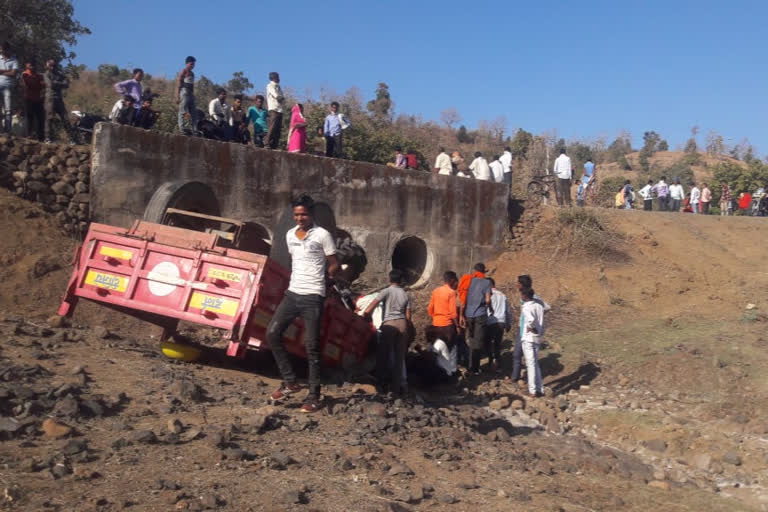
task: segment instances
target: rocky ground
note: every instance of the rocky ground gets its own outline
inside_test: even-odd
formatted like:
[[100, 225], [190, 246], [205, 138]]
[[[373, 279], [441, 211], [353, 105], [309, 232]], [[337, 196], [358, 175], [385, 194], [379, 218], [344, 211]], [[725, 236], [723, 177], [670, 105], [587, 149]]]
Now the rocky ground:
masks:
[[[278, 382], [270, 354], [252, 354], [242, 363], [227, 358], [214, 330], [186, 328], [185, 334], [207, 349], [200, 363], [180, 363], [161, 355], [155, 332], [139, 322], [83, 302], [69, 324], [52, 317], [67, 279], [74, 241], [56, 234], [54, 218], [5, 192], [0, 195], [0, 227], [7, 242], [0, 252], [0, 506], [9, 510], [231, 510], [402, 511], [406, 510], [573, 511], [595, 510], [734, 511], [767, 510], [768, 418], [762, 407], [766, 396], [765, 316], [757, 299], [767, 280], [757, 247], [732, 253], [708, 240], [708, 250], [721, 259], [690, 260], [682, 270], [676, 250], [693, 251], [702, 231], [661, 232], [628, 216], [625, 231], [636, 238], [641, 255], [626, 263], [597, 267], [574, 262], [557, 273], [525, 249], [493, 263], [497, 284], [513, 298], [514, 276], [525, 271], [535, 275], [535, 287], [553, 304], [547, 348], [541, 353], [547, 396], [531, 400], [507, 376], [511, 358], [506, 343], [502, 373], [462, 379], [458, 386], [415, 390], [402, 400], [375, 395], [368, 379], [327, 371], [322, 411], [309, 416], [298, 413], [301, 397], [274, 407], [266, 399]], [[760, 240], [758, 224], [729, 224], [716, 238], [727, 248], [730, 238]], [[414, 292], [416, 304], [426, 304], [427, 291]], [[654, 270], [660, 278], [636, 279]]]

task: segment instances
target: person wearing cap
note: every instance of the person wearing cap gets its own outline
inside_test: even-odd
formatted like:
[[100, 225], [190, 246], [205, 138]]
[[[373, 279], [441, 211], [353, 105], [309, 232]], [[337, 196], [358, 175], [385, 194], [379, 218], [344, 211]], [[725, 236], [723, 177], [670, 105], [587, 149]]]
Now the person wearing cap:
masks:
[[474, 267], [474, 272], [469, 280], [469, 285], [466, 289], [466, 294], [461, 306], [460, 315], [465, 321], [469, 343], [469, 372], [479, 375], [480, 369], [480, 363], [486, 338], [486, 328], [488, 321], [488, 315], [493, 313], [491, 298], [492, 289], [490, 280], [485, 277], [486, 269], [484, 263], [477, 263]]
[[[185, 66], [179, 74], [177, 79], [176, 94], [176, 100], [179, 106], [178, 115], [178, 125], [181, 133], [190, 134], [196, 129], [196, 109], [194, 93], [194, 85], [195, 75], [193, 70], [196, 64], [196, 59], [192, 56], [188, 56], [185, 61]], [[184, 127], [188, 119], [192, 129], [190, 130]]]

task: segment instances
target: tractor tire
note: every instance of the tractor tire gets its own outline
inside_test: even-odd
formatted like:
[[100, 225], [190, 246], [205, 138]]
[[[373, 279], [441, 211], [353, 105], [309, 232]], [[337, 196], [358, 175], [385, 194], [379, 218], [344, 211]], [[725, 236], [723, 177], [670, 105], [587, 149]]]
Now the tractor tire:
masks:
[[336, 256], [341, 269], [338, 276], [350, 283], [358, 279], [365, 269], [367, 265], [367, 257], [364, 249], [349, 238], [340, 238], [336, 240]]
[[[150, 222], [162, 223], [167, 209], [174, 208], [216, 216], [220, 216], [220, 206], [211, 188], [200, 182], [175, 181], [163, 183], [152, 196], [145, 210], [143, 219]], [[195, 226], [184, 225], [178, 226], [195, 230]]]

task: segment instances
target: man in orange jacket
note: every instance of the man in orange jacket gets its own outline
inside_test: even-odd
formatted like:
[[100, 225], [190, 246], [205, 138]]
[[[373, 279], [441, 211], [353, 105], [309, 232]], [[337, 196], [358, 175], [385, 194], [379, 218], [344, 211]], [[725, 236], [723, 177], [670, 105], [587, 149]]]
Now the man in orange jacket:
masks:
[[432, 324], [431, 331], [434, 336], [444, 341], [449, 350], [453, 349], [459, 325], [459, 321], [457, 297], [456, 289], [458, 285], [458, 278], [455, 272], [451, 271], [446, 271], [443, 276], [444, 284], [433, 291], [428, 307], [428, 313], [432, 320]]

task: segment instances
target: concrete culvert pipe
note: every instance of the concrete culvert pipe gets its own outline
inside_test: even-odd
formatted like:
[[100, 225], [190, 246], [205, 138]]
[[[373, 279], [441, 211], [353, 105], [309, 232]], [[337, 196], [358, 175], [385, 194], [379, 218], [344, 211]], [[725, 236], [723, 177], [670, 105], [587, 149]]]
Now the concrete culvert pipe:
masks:
[[433, 259], [430, 251], [425, 241], [418, 237], [414, 236], [405, 236], [398, 241], [394, 247], [391, 259], [391, 267], [402, 271], [405, 275], [406, 285], [413, 287], [418, 287], [424, 285], [428, 280], [432, 271]]

